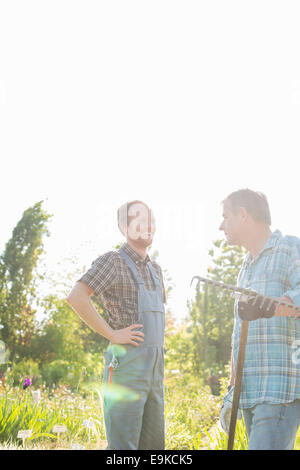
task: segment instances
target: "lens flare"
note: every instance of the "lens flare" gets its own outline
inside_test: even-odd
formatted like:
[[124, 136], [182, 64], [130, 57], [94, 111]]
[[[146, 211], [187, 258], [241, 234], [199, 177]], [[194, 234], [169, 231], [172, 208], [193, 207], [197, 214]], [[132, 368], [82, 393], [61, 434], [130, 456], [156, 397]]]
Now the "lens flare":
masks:
[[117, 344], [112, 344], [108, 347], [107, 351], [112, 353], [115, 357], [122, 357], [127, 353], [126, 348], [121, 345]]

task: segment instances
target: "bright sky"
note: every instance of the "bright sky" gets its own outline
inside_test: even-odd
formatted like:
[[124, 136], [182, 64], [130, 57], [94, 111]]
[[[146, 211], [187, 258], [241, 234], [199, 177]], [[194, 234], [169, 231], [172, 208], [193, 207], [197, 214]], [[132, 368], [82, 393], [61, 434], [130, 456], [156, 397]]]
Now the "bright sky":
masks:
[[0, 150], [2, 174], [0, 190], [1, 208], [0, 253], [24, 210], [43, 199], [45, 209], [54, 215], [50, 224], [51, 237], [45, 240], [46, 262], [49, 270], [60, 271], [62, 276], [67, 276], [71, 268], [64, 259], [76, 254], [79, 268], [89, 267], [94, 258], [109, 250], [122, 239], [116, 224], [116, 209], [130, 199], [142, 199], [151, 206], [156, 216], [157, 232], [153, 249], [158, 250], [161, 267], [167, 269], [175, 285], [169, 306], [178, 319], [186, 316], [186, 300], [195, 294], [189, 286], [192, 275], [205, 274], [212, 241], [220, 236], [221, 200], [233, 190], [246, 187], [264, 192], [269, 200], [273, 220], [272, 229], [300, 236], [299, 194], [300, 142], [300, 54], [299, 1], [211, 1], [143, 0], [81, 1], [53, 0], [49, 2], [3, 0], [0, 5]]

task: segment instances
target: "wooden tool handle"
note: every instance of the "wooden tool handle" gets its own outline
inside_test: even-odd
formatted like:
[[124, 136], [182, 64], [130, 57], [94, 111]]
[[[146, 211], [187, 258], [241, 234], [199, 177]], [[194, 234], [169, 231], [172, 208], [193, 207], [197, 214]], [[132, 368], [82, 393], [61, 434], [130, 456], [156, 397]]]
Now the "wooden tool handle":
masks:
[[234, 441], [236, 424], [238, 410], [239, 406], [239, 402], [243, 371], [244, 360], [247, 341], [248, 329], [248, 321], [242, 321], [241, 325], [241, 329], [239, 347], [237, 366], [235, 376], [235, 380], [232, 406], [231, 417], [230, 421], [228, 442], [227, 446], [227, 450], [232, 450], [234, 445]]

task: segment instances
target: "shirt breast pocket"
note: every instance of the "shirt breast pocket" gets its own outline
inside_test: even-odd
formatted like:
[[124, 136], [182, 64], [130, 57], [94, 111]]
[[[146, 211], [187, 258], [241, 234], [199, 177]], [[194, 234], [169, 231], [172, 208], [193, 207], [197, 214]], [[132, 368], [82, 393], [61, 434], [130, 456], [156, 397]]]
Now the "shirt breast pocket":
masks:
[[277, 297], [281, 295], [285, 291], [289, 289], [290, 285], [288, 279], [286, 270], [282, 269], [273, 269], [269, 267], [258, 276], [254, 277], [251, 283], [251, 288], [260, 293], [266, 295]]

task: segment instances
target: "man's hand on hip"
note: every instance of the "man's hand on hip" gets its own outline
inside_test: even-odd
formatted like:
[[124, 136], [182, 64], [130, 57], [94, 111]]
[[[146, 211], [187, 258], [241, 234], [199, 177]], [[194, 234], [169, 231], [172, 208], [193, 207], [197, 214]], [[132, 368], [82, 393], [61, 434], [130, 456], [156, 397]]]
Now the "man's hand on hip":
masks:
[[135, 324], [130, 326], [123, 329], [118, 330], [114, 330], [111, 336], [111, 341], [112, 343], [121, 344], [131, 344], [135, 346], [136, 346], [140, 345], [138, 344], [144, 341], [144, 335], [145, 334], [140, 331], [136, 331], [135, 328], [140, 328], [144, 326], [140, 324]]

